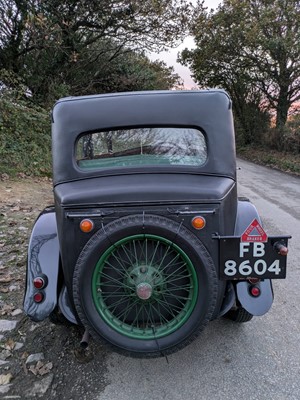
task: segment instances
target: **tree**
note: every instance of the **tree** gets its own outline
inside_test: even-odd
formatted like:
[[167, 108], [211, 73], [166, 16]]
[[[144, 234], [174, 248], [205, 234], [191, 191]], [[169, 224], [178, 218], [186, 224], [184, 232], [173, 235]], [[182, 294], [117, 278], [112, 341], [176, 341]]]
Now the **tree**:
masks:
[[0, 0], [0, 68], [13, 71], [23, 78], [24, 82], [31, 92], [33, 97], [42, 104], [47, 101], [48, 95], [55, 86], [59, 92], [72, 92], [73, 73], [79, 73], [81, 67], [85, 65], [85, 71], [81, 71], [82, 77], [89, 70], [90, 66], [99, 63], [98, 72], [120, 55], [122, 59], [129, 50], [137, 52], [148, 50], [154, 51], [175, 45], [182, 38], [186, 32], [190, 9], [185, 0], [176, 1], [172, 0], [146, 0], [142, 2], [135, 0], [50, 0], [46, 1], [36, 0]]
[[[108, 92], [133, 91], [136, 90], [158, 90], [169, 89], [173, 87], [181, 87], [181, 82], [179, 76], [174, 73], [173, 67], [167, 67], [165, 63], [161, 61], [150, 61], [145, 55], [126, 49], [119, 53], [118, 57], [111, 57], [111, 53], [106, 49], [102, 55], [101, 60], [93, 62], [89, 62], [89, 57], [84, 52], [80, 54], [78, 60], [70, 69], [66, 79], [69, 84], [73, 95], [92, 94]], [[96, 43], [95, 46], [99, 52], [100, 44]]]
[[198, 6], [192, 29], [196, 45], [196, 50], [185, 50], [181, 55], [181, 62], [191, 67], [195, 79], [202, 86], [222, 86], [231, 94], [237, 105], [253, 103], [253, 95], [256, 102], [276, 111], [276, 127], [280, 129], [286, 123], [289, 107], [300, 98], [300, 0], [224, 0], [215, 13], [206, 11], [201, 2]]

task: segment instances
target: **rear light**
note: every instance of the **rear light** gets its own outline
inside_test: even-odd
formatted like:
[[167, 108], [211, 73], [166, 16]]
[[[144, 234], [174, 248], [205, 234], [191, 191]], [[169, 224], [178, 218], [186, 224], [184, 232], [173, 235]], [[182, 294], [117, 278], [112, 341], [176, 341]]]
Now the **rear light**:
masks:
[[94, 228], [94, 224], [92, 220], [88, 219], [83, 219], [80, 223], [80, 228], [82, 232], [87, 233], [91, 232]]
[[193, 227], [194, 228], [198, 230], [200, 230], [204, 228], [206, 224], [206, 222], [204, 218], [200, 216], [197, 216], [192, 219], [191, 223]]
[[41, 289], [45, 287], [46, 286], [46, 282], [45, 278], [41, 277], [36, 277], [35, 279], [34, 277], [33, 284], [36, 289]]
[[41, 303], [44, 299], [44, 294], [42, 292], [38, 292], [34, 294], [33, 298], [36, 303]]
[[250, 293], [253, 297], [257, 297], [260, 296], [261, 292], [260, 288], [257, 286], [251, 286], [250, 289]]

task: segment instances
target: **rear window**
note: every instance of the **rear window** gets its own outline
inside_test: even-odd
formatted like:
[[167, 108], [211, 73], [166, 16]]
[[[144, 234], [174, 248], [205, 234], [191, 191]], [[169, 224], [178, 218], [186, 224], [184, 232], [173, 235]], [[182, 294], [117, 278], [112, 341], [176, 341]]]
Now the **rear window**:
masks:
[[207, 158], [207, 150], [205, 138], [203, 134], [200, 130], [192, 128], [164, 127], [146, 128], [122, 129], [85, 134], [81, 136], [77, 142], [76, 149], [76, 159], [77, 163], [81, 169], [95, 169], [121, 167], [168, 165], [199, 166], [203, 165]]

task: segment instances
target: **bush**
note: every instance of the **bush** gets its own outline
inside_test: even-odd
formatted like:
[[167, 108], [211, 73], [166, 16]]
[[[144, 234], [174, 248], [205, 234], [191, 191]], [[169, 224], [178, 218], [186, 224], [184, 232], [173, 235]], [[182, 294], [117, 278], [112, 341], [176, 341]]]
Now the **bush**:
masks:
[[286, 134], [284, 138], [286, 148], [286, 152], [287, 151], [298, 154], [300, 153], [300, 114], [297, 114], [290, 118], [287, 123], [287, 130]]
[[270, 116], [268, 112], [261, 109], [259, 107], [256, 103], [243, 103], [243, 106], [238, 108], [236, 106], [234, 109], [236, 140], [238, 146], [253, 145], [258, 145], [262, 144], [262, 137], [264, 132], [268, 129], [270, 121]]
[[239, 156], [252, 162], [257, 163], [261, 165], [265, 165], [283, 171], [295, 174], [300, 176], [300, 154], [297, 155], [280, 151], [268, 149], [266, 147], [252, 146], [247, 146], [236, 149]]
[[280, 129], [274, 127], [267, 130], [264, 134], [263, 139], [263, 143], [266, 147], [277, 150], [283, 152], [295, 154], [300, 154], [300, 115], [295, 115], [288, 120], [286, 125]]
[[29, 105], [25, 100], [16, 99], [16, 97], [1, 93], [0, 102], [0, 173], [6, 173], [13, 176], [20, 172], [30, 175], [51, 175], [51, 149], [50, 120], [48, 112], [36, 106]]

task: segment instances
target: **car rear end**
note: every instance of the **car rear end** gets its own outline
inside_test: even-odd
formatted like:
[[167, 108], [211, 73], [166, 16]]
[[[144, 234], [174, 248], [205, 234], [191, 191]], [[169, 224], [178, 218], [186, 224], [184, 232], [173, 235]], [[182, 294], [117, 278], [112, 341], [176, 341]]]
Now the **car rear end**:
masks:
[[[227, 283], [218, 279], [219, 250], [215, 235], [232, 235], [234, 231], [237, 202], [235, 171], [234, 139], [230, 98], [222, 91], [186, 93], [144, 93], [90, 97], [79, 100], [67, 99], [56, 105], [53, 115], [54, 161], [54, 192], [64, 280], [76, 316], [95, 337], [103, 338], [119, 351], [135, 355], [152, 356], [174, 351], [182, 347], [202, 330], [207, 322], [220, 314]], [[72, 155], [62, 157], [61, 146], [72, 149]], [[65, 133], [61, 132], [62, 119], [64, 119]]]
[[[53, 306], [53, 299], [57, 294], [59, 308], [70, 321], [82, 324], [96, 339], [103, 340], [118, 352], [140, 357], [153, 357], [172, 353], [190, 343], [204, 328], [209, 321], [225, 313], [235, 305], [239, 305], [238, 290], [246, 306], [261, 310], [262, 298], [249, 302], [249, 276], [242, 277], [241, 286], [235, 283], [235, 277], [225, 276], [229, 269], [225, 243], [230, 244], [239, 237], [253, 219], [260, 219], [252, 203], [239, 201], [237, 195], [234, 132], [232, 118], [231, 101], [224, 91], [214, 90], [189, 92], [147, 92], [115, 94], [62, 99], [55, 106], [53, 112], [53, 174], [55, 209], [49, 214], [55, 226], [46, 240], [59, 241], [58, 263], [55, 269], [58, 293], [43, 288], [43, 301], [52, 298], [49, 308], [32, 306], [33, 289], [29, 287], [25, 298], [29, 315], [41, 320]], [[269, 280], [265, 280], [263, 291], [272, 303], [272, 288]], [[46, 217], [37, 222], [36, 232], [46, 233]], [[29, 256], [34, 259], [34, 247], [30, 247]]]

